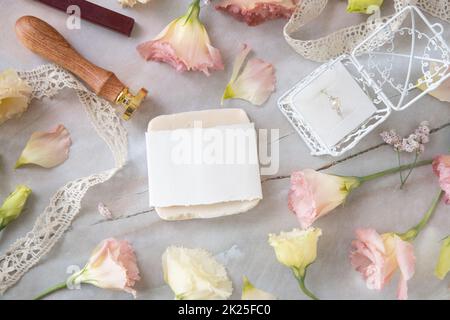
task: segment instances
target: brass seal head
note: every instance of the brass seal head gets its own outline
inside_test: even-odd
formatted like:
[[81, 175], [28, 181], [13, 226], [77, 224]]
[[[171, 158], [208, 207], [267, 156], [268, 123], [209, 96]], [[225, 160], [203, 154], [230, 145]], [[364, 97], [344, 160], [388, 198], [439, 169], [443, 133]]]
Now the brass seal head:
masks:
[[147, 89], [141, 88], [136, 95], [131, 94], [126, 86], [117, 97], [116, 100], [116, 104], [120, 105], [124, 108], [124, 112], [122, 116], [123, 120], [129, 120], [135, 110], [139, 107], [142, 102], [146, 97], [148, 93]]

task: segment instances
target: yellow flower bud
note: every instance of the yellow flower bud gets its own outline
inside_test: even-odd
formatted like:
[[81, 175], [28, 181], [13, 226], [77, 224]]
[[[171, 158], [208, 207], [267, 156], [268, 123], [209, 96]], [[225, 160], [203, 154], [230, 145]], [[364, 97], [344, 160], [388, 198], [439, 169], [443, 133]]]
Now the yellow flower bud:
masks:
[[30, 195], [31, 189], [24, 185], [20, 185], [16, 187], [15, 191], [10, 194], [5, 200], [0, 208], [0, 230], [2, 229], [12, 221], [16, 219], [21, 213], [29, 195]]
[[435, 270], [435, 274], [438, 278], [442, 280], [447, 274], [450, 270], [450, 236], [448, 236], [443, 242], [441, 249], [440, 254], [439, 260]]

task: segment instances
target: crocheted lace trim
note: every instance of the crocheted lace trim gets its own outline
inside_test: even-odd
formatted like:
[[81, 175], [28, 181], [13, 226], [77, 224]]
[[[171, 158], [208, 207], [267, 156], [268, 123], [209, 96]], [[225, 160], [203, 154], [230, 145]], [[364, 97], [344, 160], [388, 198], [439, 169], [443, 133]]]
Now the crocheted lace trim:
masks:
[[51, 198], [50, 202], [44, 211], [37, 219], [31, 231], [23, 237], [16, 240], [0, 258], [0, 294], [12, 286], [51, 249], [67, 229], [80, 209], [82, 199], [91, 187], [109, 180], [125, 163], [127, 158], [127, 134], [112, 106], [106, 101], [100, 98], [90, 91], [69, 73], [60, 67], [51, 64], [39, 67], [31, 71], [19, 72], [20, 76], [29, 83], [33, 89], [32, 98], [40, 99], [44, 97], [54, 97], [61, 89], [70, 88], [75, 90], [91, 121], [98, 134], [108, 146], [111, 151], [115, 161], [114, 168], [69, 182], [58, 190]]

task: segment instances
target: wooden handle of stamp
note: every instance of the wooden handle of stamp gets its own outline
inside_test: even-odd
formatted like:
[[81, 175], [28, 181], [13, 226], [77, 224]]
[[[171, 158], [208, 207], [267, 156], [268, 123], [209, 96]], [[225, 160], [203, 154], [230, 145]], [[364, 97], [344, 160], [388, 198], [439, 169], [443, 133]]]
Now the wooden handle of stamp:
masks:
[[47, 23], [38, 18], [31, 16], [23, 16], [16, 21], [16, 33], [23, 45], [38, 55], [55, 63], [68, 70], [80, 78], [98, 95], [115, 104], [116, 99], [125, 87], [125, 86], [112, 72], [99, 67], [90, 62], [80, 55], [67, 41], [60, 33]]

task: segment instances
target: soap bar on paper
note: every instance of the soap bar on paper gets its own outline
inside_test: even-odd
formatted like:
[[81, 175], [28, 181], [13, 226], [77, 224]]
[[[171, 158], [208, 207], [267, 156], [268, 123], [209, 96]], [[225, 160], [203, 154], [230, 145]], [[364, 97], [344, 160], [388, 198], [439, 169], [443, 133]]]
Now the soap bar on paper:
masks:
[[80, 14], [82, 19], [86, 20], [110, 29], [128, 36], [130, 36], [134, 26], [134, 19], [90, 2], [83, 0], [36, 0], [59, 10], [66, 12], [68, 7], [74, 5], [80, 7]]
[[[227, 189], [225, 187], [223, 196], [218, 193], [212, 193], [205, 199], [202, 199], [208, 203], [200, 204], [191, 204], [198, 195], [186, 201], [192, 202], [185, 205], [156, 206], [156, 211], [162, 219], [169, 220], [179, 220], [199, 218], [210, 218], [235, 214], [247, 211], [256, 206], [262, 198], [260, 178], [259, 175], [259, 165], [256, 163], [256, 168], [251, 166], [247, 167], [249, 172], [244, 172], [247, 177], [248, 189], [244, 189], [244, 192], [239, 200], [215, 201], [219, 195], [228, 200]], [[200, 120], [203, 128], [225, 127], [230, 126], [230, 128], [243, 126], [247, 126], [251, 123], [244, 111], [237, 109], [224, 109], [222, 110], [210, 110], [204, 111], [183, 113], [158, 117], [152, 120], [149, 124], [148, 132], [151, 133], [176, 130], [180, 129], [193, 128], [196, 123]], [[185, 186], [194, 185], [194, 183], [199, 183], [199, 181], [191, 181], [192, 177], [186, 173], [188, 180], [182, 181]], [[164, 199], [164, 201], [178, 201], [179, 196], [174, 196], [173, 199]], [[157, 188], [151, 181], [152, 177], [149, 177], [150, 184], [149, 188]], [[221, 186], [221, 181], [216, 181], [217, 186]], [[148, 149], [149, 153], [159, 151]], [[236, 180], [236, 186], [243, 181]], [[184, 177], [177, 177], [175, 179], [184, 179]], [[228, 183], [233, 182], [232, 180], [228, 179]], [[202, 186], [197, 186], [200, 191]], [[211, 198], [213, 202], [206, 200]], [[188, 190], [185, 192], [192, 192]]]

